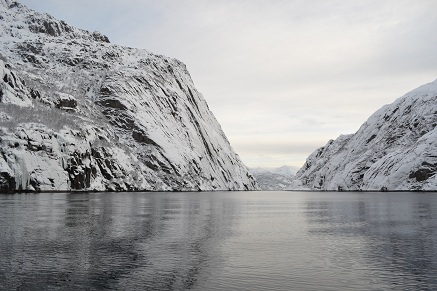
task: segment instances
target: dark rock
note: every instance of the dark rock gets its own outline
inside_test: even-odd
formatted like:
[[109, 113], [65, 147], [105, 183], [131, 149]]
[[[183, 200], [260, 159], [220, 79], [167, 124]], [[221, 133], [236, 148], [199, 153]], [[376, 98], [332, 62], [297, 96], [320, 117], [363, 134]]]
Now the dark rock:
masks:
[[21, 56], [24, 62], [28, 62], [32, 63], [36, 65], [41, 65], [41, 61], [35, 56], [30, 54], [21, 54]]
[[73, 30], [65, 21], [61, 20], [60, 22], [61, 26], [64, 30], [64, 31], [69, 32], [73, 31]]
[[20, 50], [24, 52], [22, 53], [28, 53], [30, 52], [34, 54], [41, 54], [43, 49], [43, 44], [41, 43], [35, 43], [33, 44], [29, 43], [26, 43], [22, 44], [18, 44], [17, 47]]
[[32, 89], [30, 90], [30, 94], [33, 99], [40, 98], [41, 96], [39, 92], [39, 91]]
[[20, 4], [17, 2], [12, 2], [9, 6], [10, 9], [17, 7], [20, 7]]
[[414, 177], [415, 177], [417, 181], [424, 181], [428, 179], [430, 175], [428, 175], [432, 172], [428, 169], [419, 169], [414, 173]]
[[148, 144], [150, 145], [159, 146], [151, 139], [150, 139], [144, 131], [138, 128], [135, 128], [132, 133], [132, 136], [134, 140], [140, 143]]
[[179, 80], [177, 79], [175, 79], [179, 87], [182, 91], [184, 90]]
[[63, 32], [67, 32], [67, 33], [72, 31], [71, 27], [67, 25], [64, 21], [59, 21], [59, 22], [50, 17], [48, 18], [41, 18], [31, 17], [28, 19], [29, 27], [30, 31], [34, 33], [44, 33], [54, 37], [56, 37], [60, 36]]
[[426, 161], [424, 161], [423, 163], [422, 161], [422, 166], [425, 166], [430, 167], [435, 169], [437, 168], [437, 164], [433, 164]]
[[39, 151], [43, 150], [43, 146], [42, 145], [35, 142], [29, 140], [27, 144], [27, 149], [30, 151]]
[[[39, 180], [38, 182], [35, 178], [31, 177], [29, 181], [29, 184], [33, 187], [36, 192], [40, 192], [41, 190]], [[25, 190], [24, 188], [23, 190]]]
[[116, 52], [110, 51], [111, 52], [107, 52], [101, 57], [105, 60], [113, 60], [117, 59], [120, 55]]
[[106, 43], [110, 43], [110, 41], [108, 37], [104, 35], [99, 32], [95, 31], [92, 35], [94, 40], [97, 41]]
[[104, 107], [117, 109], [122, 110], [126, 110], [127, 108], [126, 106], [122, 104], [119, 100], [115, 99], [103, 99], [105, 100], [100, 100], [96, 101], [97, 104]]
[[144, 163], [146, 166], [155, 171], [159, 169], [159, 166], [155, 164], [151, 161], [149, 160], [145, 160]]
[[52, 188], [55, 188], [55, 180], [52, 178], [48, 178], [48, 179], [51, 183]]
[[366, 142], [367, 144], [371, 142], [376, 136], [374, 133]]
[[106, 87], [104, 86], [100, 88], [100, 94], [104, 96], [108, 96], [112, 95], [113, 92], [112, 91], [109, 87]]
[[9, 173], [5, 172], [1, 172], [3, 173], [0, 173], [0, 193], [12, 193], [15, 191], [16, 187], [16, 183], [14, 177], [10, 176]]
[[70, 66], [77, 66], [75, 65], [79, 64], [83, 62], [83, 59], [81, 58], [77, 58], [78, 57], [74, 58], [68, 58], [60, 60], [62, 62]]
[[56, 107], [57, 108], [71, 108], [73, 109], [77, 107], [77, 101], [73, 98], [60, 98], [57, 100]]
[[61, 32], [57, 23], [56, 22], [52, 22], [45, 20], [44, 20], [40, 23], [37, 24], [39, 25], [34, 25], [30, 26], [30, 30], [35, 33], [43, 33], [47, 34], [51, 36], [58, 36], [62, 33]]
[[90, 187], [92, 170], [91, 167], [84, 165], [83, 162], [84, 159], [90, 159], [91, 156], [89, 152], [83, 154], [77, 153], [79, 152], [75, 152], [70, 155], [70, 159], [69, 164], [66, 170], [69, 175], [70, 185], [71, 189], [76, 190], [82, 190]]
[[12, 82], [12, 78], [10, 78], [8, 74], [5, 74], [3, 78], [3, 81], [8, 84], [9, 84], [10, 87], [15, 88], [15, 85], [13, 81]]
[[[113, 161], [111, 160], [111, 156], [106, 152], [104, 147], [103, 147], [96, 149], [97, 148], [92, 148], [91, 154], [101, 173], [106, 180], [112, 180], [115, 176], [114, 172], [116, 171], [117, 167]], [[93, 175], [97, 174], [97, 169], [91, 169], [93, 174]]]

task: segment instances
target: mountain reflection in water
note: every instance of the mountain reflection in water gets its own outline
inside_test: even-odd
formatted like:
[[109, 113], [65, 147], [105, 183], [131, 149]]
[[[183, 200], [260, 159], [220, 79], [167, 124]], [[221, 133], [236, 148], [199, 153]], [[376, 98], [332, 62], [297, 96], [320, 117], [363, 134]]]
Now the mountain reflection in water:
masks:
[[256, 192], [206, 192], [202, 193], [55, 193], [0, 195], [0, 290], [80, 289], [197, 290], [386, 290], [437, 290], [437, 195], [433, 193], [376, 193]]

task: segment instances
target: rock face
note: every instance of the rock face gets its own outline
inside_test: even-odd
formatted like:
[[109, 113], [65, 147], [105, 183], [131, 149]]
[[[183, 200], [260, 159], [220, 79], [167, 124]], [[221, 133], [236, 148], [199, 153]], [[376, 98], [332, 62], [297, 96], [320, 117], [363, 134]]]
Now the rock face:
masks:
[[257, 190], [257, 184], [237, 155], [233, 151], [219, 124], [211, 112], [202, 96], [196, 89], [184, 64], [177, 60], [150, 53], [144, 50], [124, 47], [109, 43], [108, 38], [97, 32], [90, 32], [75, 28], [46, 14], [40, 14], [20, 4], [7, 0], [0, 1], [0, 192], [20, 190], [40, 191], [55, 190], [109, 190], [120, 191], [143, 190]]
[[309, 156], [305, 164], [297, 173], [296, 177], [304, 188], [326, 190], [424, 190], [437, 190], [437, 80], [422, 86], [408, 93], [391, 104], [383, 107], [372, 115], [360, 128], [354, 135], [343, 135], [336, 139], [329, 141], [327, 145], [317, 150]]
[[253, 168], [249, 169], [250, 173], [254, 176], [258, 184], [262, 190], [275, 191], [279, 191], [288, 189], [294, 187], [294, 168], [287, 166], [283, 166], [278, 168]]

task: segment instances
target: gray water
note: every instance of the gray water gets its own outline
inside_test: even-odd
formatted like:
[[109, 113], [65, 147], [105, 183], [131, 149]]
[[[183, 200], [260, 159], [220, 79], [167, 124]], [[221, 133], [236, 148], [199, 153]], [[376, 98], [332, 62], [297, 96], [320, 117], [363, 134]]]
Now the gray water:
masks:
[[86, 290], [107, 289], [132, 290], [437, 290], [437, 193], [337, 193], [283, 192], [206, 192], [200, 193], [55, 193], [0, 195], [0, 290]]

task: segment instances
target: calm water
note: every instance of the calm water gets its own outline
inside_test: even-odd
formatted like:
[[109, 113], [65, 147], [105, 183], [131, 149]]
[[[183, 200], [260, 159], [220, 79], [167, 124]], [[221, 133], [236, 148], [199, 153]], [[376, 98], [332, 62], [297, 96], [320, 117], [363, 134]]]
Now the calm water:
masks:
[[110, 289], [133, 290], [419, 290], [437, 290], [437, 193], [311, 193], [289, 192], [220, 192], [216, 193], [113, 193], [0, 195], [0, 290], [77, 290]]

